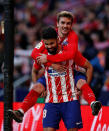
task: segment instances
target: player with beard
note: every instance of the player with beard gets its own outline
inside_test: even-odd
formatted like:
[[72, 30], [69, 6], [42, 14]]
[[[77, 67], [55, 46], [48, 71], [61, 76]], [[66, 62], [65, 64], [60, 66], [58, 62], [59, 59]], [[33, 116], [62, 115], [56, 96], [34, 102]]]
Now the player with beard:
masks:
[[[39, 57], [39, 61], [40, 63], [40, 59], [47, 61], [54, 62], [52, 61], [57, 62], [62, 61], [68, 59], [74, 58], [75, 54], [74, 52], [78, 51], [77, 50], [78, 38], [74, 31], [71, 30], [72, 25], [73, 21], [73, 17], [72, 17], [71, 13], [64, 11], [60, 13], [59, 12], [57, 25], [58, 27], [58, 40], [59, 42], [62, 46], [63, 52], [60, 54], [44, 56], [45, 55], [41, 55], [41, 57]], [[34, 105], [37, 99], [43, 91], [44, 90], [45, 82], [44, 83], [45, 78], [44, 77], [40, 79], [39, 79], [27, 96], [24, 100], [21, 107], [20, 111], [22, 112], [22, 116], [30, 107]], [[95, 101], [95, 97], [92, 91], [86, 82], [86, 78], [83, 79], [83, 75], [82, 78], [82, 83], [80, 77], [78, 77], [79, 83], [79, 85], [77, 80], [77, 84], [79, 88], [82, 92], [84, 97], [88, 102], [89, 104], [93, 105], [92, 107], [92, 111], [93, 115], [97, 115], [101, 107], [101, 105], [100, 103]], [[45, 48], [45, 46], [42, 40], [35, 48], [32, 53], [32, 57], [36, 60], [37, 55], [39, 55], [39, 53], [43, 53], [43, 52]], [[91, 78], [91, 74], [92, 74], [90, 70], [87, 70], [86, 75], [88, 71], [90, 75], [87, 75], [87, 79], [88, 83], [90, 82]], [[64, 70], [63, 66], [59, 65], [57, 66], [59, 67]], [[52, 64], [53, 67], [53, 64], [51, 63], [47, 63], [49, 67]], [[22, 118], [20, 118], [20, 123], [22, 120]], [[35, 70], [34, 66], [33, 69], [34, 70]], [[29, 99], [32, 98], [31, 100]]]
[[[69, 61], [65, 61], [62, 63], [66, 68], [66, 70], [62, 72], [58, 72], [51, 67], [53, 66], [48, 66], [44, 64], [45, 65], [40, 65], [35, 61], [34, 66], [36, 69], [37, 70], [41, 69], [42, 67], [43, 66], [45, 67], [45, 71], [46, 85], [47, 94], [45, 102], [45, 105], [43, 113], [43, 125], [44, 131], [54, 131], [59, 128], [59, 123], [61, 119], [62, 119], [68, 131], [76, 131], [80, 128], [82, 128], [82, 121], [81, 116], [80, 105], [77, 96], [75, 92], [74, 80], [73, 71], [73, 65], [74, 61], [72, 60], [67, 60]], [[55, 54], [53, 55], [62, 53], [62, 50], [60, 45], [58, 44], [57, 39], [57, 34], [54, 28], [50, 27], [45, 29], [44, 29], [42, 33], [42, 38], [45, 45], [45, 51], [44, 49], [43, 53], [48, 55]], [[82, 66], [84, 66], [86, 62], [86, 59], [83, 57], [79, 55], [76, 55], [75, 60], [75, 61], [81, 58], [83, 62], [79, 64]], [[14, 118], [14, 116], [15, 115], [11, 114], [13, 116], [10, 116]]]
[[[62, 54], [50, 55], [46, 55], [40, 54], [41, 56], [37, 57], [39, 54], [40, 52], [41, 54], [44, 48], [45, 48], [43, 43], [39, 43], [35, 48], [32, 53], [32, 58], [36, 60], [36, 58], [39, 62], [44, 63], [49, 62], [53, 63], [57, 62], [61, 62], [65, 60], [73, 59], [74, 56], [76, 51], [79, 49], [77, 49], [78, 45], [78, 38], [75, 32], [71, 29], [72, 27], [73, 21], [73, 17], [71, 13], [66, 11], [63, 11], [59, 13], [57, 17], [57, 25], [58, 39], [58, 43], [60, 43], [63, 49], [63, 50]], [[97, 115], [101, 107], [101, 103], [98, 101], [96, 101], [95, 96], [89, 85], [92, 77], [92, 68], [90, 65], [90, 70], [88, 70], [90, 75], [89, 74], [88, 76], [86, 72], [86, 77], [83, 73], [80, 73], [84, 71], [85, 70], [80, 67], [76, 66], [77, 67], [79, 67], [75, 69], [79, 69], [80, 72], [76, 72], [75, 77], [75, 83], [79, 90], [80, 89], [82, 92], [82, 94], [85, 99], [91, 107], [92, 109], [92, 113], [93, 115]], [[63, 67], [58, 65], [57, 67], [58, 71], [61, 67], [62, 70], [62, 68]]]
[[[58, 72], [51, 67], [53, 66], [48, 66], [44, 65], [45, 69], [45, 73], [46, 85], [47, 95], [45, 101], [45, 106], [43, 112], [43, 125], [44, 131], [54, 131], [59, 128], [59, 123], [61, 119], [62, 119], [68, 131], [76, 131], [80, 128], [82, 128], [82, 122], [81, 118], [80, 105], [77, 96], [75, 92], [74, 80], [73, 71], [73, 65], [74, 61], [73, 60], [69, 60], [61, 63], [61, 64], [65, 66], [66, 68], [67, 69], [62, 72]], [[42, 34], [42, 38], [46, 49], [45, 49], [43, 53], [49, 55], [61, 54], [62, 53], [62, 49], [61, 45], [58, 44], [57, 39], [57, 34], [55, 30], [51, 27], [49, 27], [44, 30]], [[81, 58], [83, 62], [81, 63], [79, 63], [79, 65], [84, 66], [86, 63], [86, 59], [78, 54], [77, 53], [74, 59], [76, 61]], [[35, 62], [34, 66], [37, 70], [41, 68], [41, 65], [39, 65]]]

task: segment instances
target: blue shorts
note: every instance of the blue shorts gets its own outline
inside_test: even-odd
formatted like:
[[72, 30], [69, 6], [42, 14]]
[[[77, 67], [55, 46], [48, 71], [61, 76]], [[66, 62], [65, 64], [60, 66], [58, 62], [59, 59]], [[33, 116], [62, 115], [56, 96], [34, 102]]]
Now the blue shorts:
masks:
[[59, 123], [61, 119], [62, 119], [64, 123], [66, 128], [68, 129], [75, 128], [81, 128], [83, 127], [81, 115], [80, 104], [78, 100], [75, 100], [73, 101], [61, 103], [45, 103], [45, 106], [43, 112], [43, 128], [51, 127], [52, 128], [59, 129]]
[[78, 80], [80, 79], [87, 80], [86, 77], [86, 75], [85, 74], [74, 70], [74, 75], [75, 85], [76, 85]]
[[43, 76], [37, 80], [37, 83], [41, 83], [46, 89], [46, 81], [45, 76]]

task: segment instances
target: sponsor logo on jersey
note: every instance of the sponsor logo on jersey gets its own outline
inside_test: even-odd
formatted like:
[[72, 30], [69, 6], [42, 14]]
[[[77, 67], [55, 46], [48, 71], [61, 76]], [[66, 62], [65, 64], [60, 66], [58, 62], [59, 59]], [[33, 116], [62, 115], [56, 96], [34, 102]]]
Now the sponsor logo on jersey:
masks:
[[66, 38], [62, 43], [63, 46], [68, 44], [68, 39]]
[[48, 73], [50, 76], [64, 76], [68, 73], [64, 72], [58, 72], [52, 68], [50, 67], [49, 66]]
[[41, 42], [37, 44], [35, 48], [40, 49], [40, 47], [41, 47], [43, 43]]

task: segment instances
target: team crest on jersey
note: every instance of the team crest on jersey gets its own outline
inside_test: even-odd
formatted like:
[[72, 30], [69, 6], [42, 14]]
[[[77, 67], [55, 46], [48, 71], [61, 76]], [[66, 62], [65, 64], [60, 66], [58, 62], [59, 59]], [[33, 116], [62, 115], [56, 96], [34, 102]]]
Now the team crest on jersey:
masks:
[[66, 38], [62, 43], [63, 46], [68, 44], [68, 39]]
[[43, 43], [41, 42], [37, 44], [35, 48], [40, 49], [40, 47], [41, 47]]

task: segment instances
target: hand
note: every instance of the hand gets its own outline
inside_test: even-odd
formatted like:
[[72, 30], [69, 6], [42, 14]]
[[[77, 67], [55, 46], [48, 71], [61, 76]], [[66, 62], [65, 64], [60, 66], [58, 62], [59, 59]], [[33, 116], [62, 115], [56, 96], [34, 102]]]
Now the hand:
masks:
[[47, 94], [47, 91], [43, 91], [40, 96], [40, 97], [44, 97], [45, 98]]
[[53, 64], [51, 65], [53, 69], [59, 72], [63, 72], [67, 70], [66, 66], [59, 64]]
[[79, 97], [81, 95], [81, 91], [77, 88], [75, 88], [75, 92]]
[[45, 54], [39, 54], [41, 55], [36, 58], [38, 64], [42, 64], [47, 63], [47, 55]]

